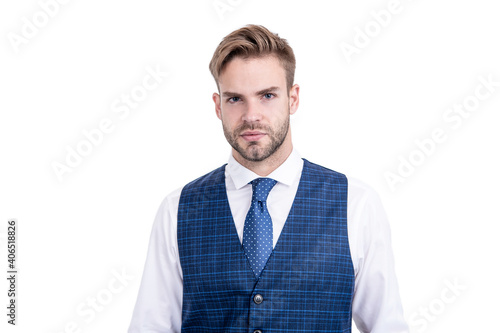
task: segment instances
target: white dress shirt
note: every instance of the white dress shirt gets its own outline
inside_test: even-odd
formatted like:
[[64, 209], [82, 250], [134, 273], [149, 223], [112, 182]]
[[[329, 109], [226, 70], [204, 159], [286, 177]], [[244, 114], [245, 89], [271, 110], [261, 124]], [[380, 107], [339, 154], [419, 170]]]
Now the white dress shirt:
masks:
[[[387, 218], [378, 195], [369, 187], [356, 179], [348, 178], [348, 204], [347, 208], [348, 238], [355, 274], [355, 288], [352, 309], [353, 318], [359, 332], [382, 333], [408, 333], [409, 329], [404, 319], [394, 267], [394, 261], [391, 247], [390, 230]], [[177, 235], [177, 211], [182, 188], [178, 188], [164, 199], [160, 206], [155, 219], [150, 239], [149, 248], [137, 301], [128, 333], [181, 333], [183, 284], [182, 273], [178, 252]], [[302, 172], [303, 162], [295, 148], [286, 161], [268, 176], [277, 182], [267, 198], [268, 208], [273, 224], [273, 247], [277, 242], [296, 194]], [[237, 162], [231, 155], [225, 170], [225, 180], [229, 204], [239, 238], [241, 243], [243, 235], [244, 222], [251, 203], [252, 189], [250, 182], [259, 176]]]

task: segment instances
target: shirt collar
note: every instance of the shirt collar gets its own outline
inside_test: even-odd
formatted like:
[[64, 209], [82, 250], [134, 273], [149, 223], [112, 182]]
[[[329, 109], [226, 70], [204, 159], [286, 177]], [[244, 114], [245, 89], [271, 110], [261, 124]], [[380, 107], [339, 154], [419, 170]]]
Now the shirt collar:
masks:
[[[292, 152], [286, 160], [275, 170], [270, 174], [267, 177], [289, 186], [293, 183], [296, 178], [302, 173], [303, 161], [298, 152], [293, 148]], [[231, 152], [229, 159], [228, 164], [226, 169], [234, 184], [236, 189], [239, 189], [246, 185], [253, 180], [260, 177], [260, 176], [243, 166], [235, 160]]]

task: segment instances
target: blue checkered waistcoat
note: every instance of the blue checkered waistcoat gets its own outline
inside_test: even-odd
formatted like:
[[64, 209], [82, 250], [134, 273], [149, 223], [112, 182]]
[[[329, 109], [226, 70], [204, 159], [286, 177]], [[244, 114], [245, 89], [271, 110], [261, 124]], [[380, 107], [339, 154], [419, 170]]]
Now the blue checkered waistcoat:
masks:
[[[297, 193], [280, 237], [259, 279], [255, 278], [237, 234], [228, 203], [225, 181], [225, 165], [183, 187], [178, 208], [178, 247], [183, 276], [182, 332], [225, 332], [250, 333], [260, 329], [263, 333], [280, 332], [351, 332], [351, 309], [354, 286], [354, 271], [348, 243], [347, 226], [347, 180], [344, 175], [304, 160], [304, 165]], [[262, 295], [260, 299], [254, 295]]]

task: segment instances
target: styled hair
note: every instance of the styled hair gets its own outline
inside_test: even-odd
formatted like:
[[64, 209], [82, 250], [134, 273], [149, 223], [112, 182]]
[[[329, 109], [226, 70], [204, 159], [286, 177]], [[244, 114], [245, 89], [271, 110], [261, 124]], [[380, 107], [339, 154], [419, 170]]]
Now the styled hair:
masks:
[[241, 57], [245, 59], [263, 57], [271, 55], [276, 56], [286, 73], [287, 90], [289, 91], [293, 85], [295, 69], [295, 57], [292, 49], [286, 40], [271, 32], [263, 26], [257, 25], [248, 25], [234, 31], [225, 37], [218, 46], [209, 64], [209, 68], [219, 89], [219, 77], [227, 63], [236, 57]]

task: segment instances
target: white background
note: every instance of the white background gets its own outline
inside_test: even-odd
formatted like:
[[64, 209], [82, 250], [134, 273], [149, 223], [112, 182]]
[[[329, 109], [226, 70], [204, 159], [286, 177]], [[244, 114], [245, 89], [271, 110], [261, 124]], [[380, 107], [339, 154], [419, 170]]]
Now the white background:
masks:
[[[250, 23], [261, 24], [288, 40], [297, 56], [296, 82], [301, 86], [301, 105], [291, 124], [295, 146], [306, 159], [365, 181], [379, 191], [390, 219], [397, 273], [405, 312], [414, 332], [492, 332], [498, 329], [499, 298], [498, 241], [499, 132], [500, 86], [455, 128], [443, 119], [448, 109], [474, 95], [480, 76], [500, 82], [499, 8], [493, 0], [456, 1], [400, 0], [399, 11], [381, 31], [371, 30], [370, 42], [347, 60], [340, 47], [342, 42], [354, 45], [358, 29], [377, 28], [371, 12], [387, 9], [390, 1], [226, 1], [231, 7], [220, 16], [210, 1], [96, 1], [69, 1], [44, 23], [40, 2], [32, 0], [2, 2], [0, 6], [0, 157], [0, 209], [1, 235], [0, 266], [7, 274], [6, 231], [8, 218], [16, 218], [19, 225], [17, 327], [6, 324], [7, 280], [0, 279], [1, 332], [61, 333], [74, 324], [82, 332], [124, 332], [128, 327], [140, 282], [153, 219], [162, 198], [170, 192], [226, 162], [230, 152], [210, 97], [216, 88], [207, 66], [218, 42], [231, 31]], [[54, 162], [65, 163], [68, 146], [74, 149], [86, 138], [81, 131], [94, 129], [107, 117], [115, 125], [80, 163], [59, 180], [52, 166]], [[142, 83], [148, 66], [170, 73], [124, 120], [112, 109], [113, 102]], [[398, 173], [399, 157], [420, 163], [391, 189], [383, 174]], [[434, 128], [442, 128], [447, 138], [424, 156], [414, 141], [429, 139]], [[24, 25], [36, 16], [43, 27], [17, 47], [12, 42], [13, 35], [22, 36]], [[105, 304], [96, 311], [86, 304], [98, 296]], [[121, 284], [113, 279], [117, 271], [133, 277]], [[457, 290], [449, 290], [449, 283], [462, 286]], [[428, 318], [421, 314], [430, 307]]]

